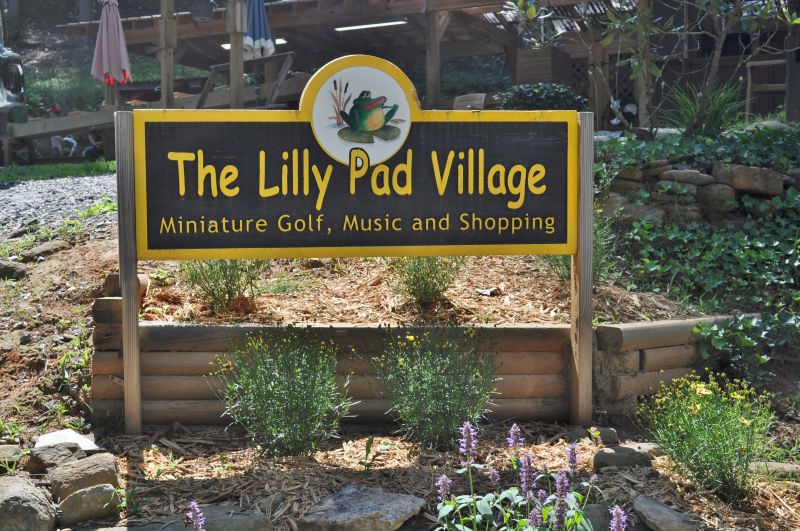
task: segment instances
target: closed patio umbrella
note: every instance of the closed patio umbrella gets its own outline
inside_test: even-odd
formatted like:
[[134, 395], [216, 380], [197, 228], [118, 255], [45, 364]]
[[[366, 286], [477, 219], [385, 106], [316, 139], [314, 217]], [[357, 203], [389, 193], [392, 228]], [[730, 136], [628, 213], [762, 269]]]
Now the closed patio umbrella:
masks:
[[272, 40], [268, 23], [266, 11], [263, 0], [247, 0], [247, 30], [244, 40], [243, 50], [245, 59], [253, 59], [263, 57], [267, 57], [273, 54], [275, 50], [275, 46]]
[[116, 83], [125, 84], [131, 80], [129, 59], [118, 7], [118, 0], [102, 0], [102, 10], [92, 67], [92, 74], [94, 78], [111, 87]]

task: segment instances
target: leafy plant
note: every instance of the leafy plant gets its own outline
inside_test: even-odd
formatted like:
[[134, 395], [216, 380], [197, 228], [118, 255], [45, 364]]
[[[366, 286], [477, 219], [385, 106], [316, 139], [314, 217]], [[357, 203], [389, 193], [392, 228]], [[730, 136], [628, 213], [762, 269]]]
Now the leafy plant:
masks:
[[[701, 88], [693, 83], [688, 83], [676, 91], [667, 99], [675, 110], [663, 111], [661, 118], [663, 122], [684, 132], [696, 123], [701, 124], [695, 128], [695, 132], [704, 136], [713, 136], [718, 135], [733, 125], [739, 120], [745, 109], [745, 102], [740, 98], [741, 88], [741, 83], [722, 84], [718, 83], [711, 87], [706, 102], [703, 101]], [[701, 112], [705, 116], [701, 121], [697, 121]]]
[[86, 219], [107, 213], [117, 212], [117, 203], [109, 199], [107, 195], [104, 195], [99, 202], [93, 204], [77, 213], [77, 217], [81, 219]]
[[444, 298], [444, 293], [452, 284], [460, 272], [465, 262], [465, 257], [434, 257], [418, 257], [398, 258], [392, 261], [397, 289], [402, 295], [422, 308], [428, 307]]
[[37, 180], [50, 179], [60, 177], [69, 177], [99, 175], [111, 174], [116, 172], [116, 161], [109, 161], [100, 160], [75, 163], [51, 164], [41, 164], [22, 166], [6, 166], [0, 169], [0, 182], [8, 182], [30, 180]]
[[768, 396], [759, 394], [745, 382], [738, 380], [731, 381], [723, 374], [715, 377], [712, 373], [706, 383], [696, 375], [674, 381], [663, 388], [639, 409], [639, 414], [645, 433], [654, 440], [679, 468], [700, 483], [704, 488], [714, 490], [725, 500], [735, 502], [743, 499], [750, 488], [752, 473], [749, 467], [760, 455], [767, 442], [767, 434], [773, 419]]
[[258, 281], [260, 277], [270, 266], [270, 262], [263, 260], [209, 260], [207, 261], [188, 261], [181, 264], [180, 271], [186, 282], [199, 291], [202, 298], [215, 312], [221, 312], [228, 308], [234, 300], [247, 297], [254, 297], [258, 291]]
[[581, 111], [587, 109], [588, 101], [585, 97], [579, 95], [572, 89], [566, 85], [557, 83], [533, 83], [513, 86], [499, 93], [495, 97], [499, 108], [505, 110], [576, 110]]
[[407, 438], [428, 447], [443, 448], [450, 446], [457, 436], [459, 428], [465, 419], [475, 424], [482, 417], [485, 405], [495, 390], [496, 355], [482, 345], [475, 329], [440, 328], [421, 332], [416, 335], [397, 333], [388, 335], [380, 356], [373, 359], [376, 375], [392, 404], [391, 410], [397, 414], [401, 428]]
[[232, 352], [230, 359], [219, 358], [216, 362], [216, 371], [213, 376], [219, 396], [225, 403], [226, 414], [235, 422], [240, 424], [273, 455], [292, 455], [313, 452], [318, 446], [319, 441], [336, 434], [340, 420], [349, 410], [350, 402], [337, 387], [335, 369], [338, 346], [333, 341], [323, 340], [310, 330], [289, 329], [276, 330], [259, 336], [251, 335]]
[[[616, 236], [613, 230], [613, 219], [604, 215], [600, 212], [595, 212], [593, 219], [592, 272], [595, 280], [604, 281], [614, 281], [619, 275], [619, 269], [616, 262], [615, 246]], [[554, 273], [561, 282], [569, 282], [571, 273], [570, 256], [566, 255], [541, 255], [540, 259], [547, 269]]]
[[[440, 476], [435, 483], [440, 502], [437, 507], [438, 530], [497, 530], [508, 531], [591, 530], [591, 524], [584, 516], [584, 510], [594, 491], [601, 493], [595, 485], [596, 476], [579, 484], [579, 488], [575, 488], [576, 479], [577, 445], [570, 445], [566, 451], [570, 469], [553, 473], [535, 471], [532, 455], [528, 454], [520, 456], [518, 447], [513, 446], [513, 430], [508, 440], [514, 452], [511, 463], [516, 475], [516, 483], [506, 488], [501, 488], [501, 478], [498, 470], [476, 462], [477, 434], [472, 425], [467, 422], [461, 428], [460, 451], [462, 468], [457, 470], [456, 474], [467, 474], [470, 493], [459, 495], [451, 494], [452, 482], [446, 475]], [[618, 506], [610, 511], [612, 517], [611, 530], [624, 531], [627, 516]], [[476, 493], [474, 476], [484, 472], [493, 488], [488, 494]]]

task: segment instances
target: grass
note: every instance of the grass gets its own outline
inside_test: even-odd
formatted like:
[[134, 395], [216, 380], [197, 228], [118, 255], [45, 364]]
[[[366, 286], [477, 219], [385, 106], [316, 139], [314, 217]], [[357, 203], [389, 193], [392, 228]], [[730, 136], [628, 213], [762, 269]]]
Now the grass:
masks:
[[42, 180], [55, 178], [89, 176], [116, 173], [116, 161], [97, 160], [77, 163], [48, 164], [25, 166], [0, 167], [0, 183], [33, 180]]
[[80, 219], [86, 219], [107, 213], [116, 212], [117, 210], [117, 203], [109, 199], [108, 196], [104, 196], [99, 202], [93, 204], [77, 213], [77, 217]]
[[304, 290], [312, 288], [314, 284], [313, 280], [303, 276], [283, 275], [279, 275], [264, 284], [263, 288], [266, 293], [275, 294], [292, 294]]

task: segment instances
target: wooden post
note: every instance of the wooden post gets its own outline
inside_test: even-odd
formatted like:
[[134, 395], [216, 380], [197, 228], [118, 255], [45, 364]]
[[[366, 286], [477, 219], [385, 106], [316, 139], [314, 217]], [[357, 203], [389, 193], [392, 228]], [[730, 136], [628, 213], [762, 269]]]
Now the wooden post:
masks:
[[247, 22], [246, 4], [238, 0], [229, 0], [226, 14], [227, 18], [227, 29], [230, 36], [230, 66], [229, 70], [230, 104], [230, 108], [244, 108], [244, 103], [243, 87], [244, 69], [243, 41], [246, 30]]
[[578, 217], [578, 246], [577, 253], [571, 257], [571, 341], [572, 345], [571, 368], [570, 418], [572, 423], [585, 425], [592, 421], [592, 366], [593, 344], [592, 317], [592, 258], [593, 180], [593, 112], [582, 112], [578, 114], [579, 136], [579, 194]]
[[449, 22], [449, 12], [442, 11], [428, 13], [428, 25], [426, 49], [426, 108], [433, 109], [438, 107], [440, 98], [440, 78], [441, 72], [440, 49], [440, 43]]
[[175, 76], [174, 53], [177, 46], [177, 36], [176, 21], [174, 17], [174, 0], [161, 0], [161, 18], [158, 25], [158, 56], [161, 67], [161, 77], [160, 81], [161, 91], [161, 104], [162, 108], [169, 108], [174, 107], [174, 78]]
[[135, 208], [134, 167], [133, 112], [115, 112], [115, 119], [118, 196], [118, 228], [120, 281], [122, 298], [122, 338], [124, 394], [125, 430], [129, 435], [141, 433], [142, 422], [141, 409], [140, 365], [138, 318], [140, 304], [137, 271]]
[[[794, 25], [788, 29], [786, 40], [786, 91], [784, 106], [787, 122], [800, 122], [800, 26]], [[790, 12], [796, 13], [800, 12], [800, 0], [791, 0], [788, 2]]]

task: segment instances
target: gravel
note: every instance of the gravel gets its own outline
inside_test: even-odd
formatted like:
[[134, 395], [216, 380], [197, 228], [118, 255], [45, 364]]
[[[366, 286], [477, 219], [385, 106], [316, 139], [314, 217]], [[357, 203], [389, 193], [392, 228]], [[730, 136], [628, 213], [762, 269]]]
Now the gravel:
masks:
[[[0, 238], [35, 221], [41, 226], [56, 228], [68, 219], [76, 218], [78, 213], [88, 207], [101, 201], [105, 197], [116, 202], [116, 175], [111, 175], [60, 178], [56, 179], [0, 183]], [[116, 220], [116, 213], [108, 213], [83, 221], [92, 232], [107, 232]]]

